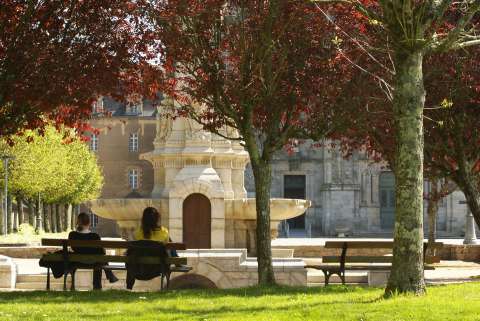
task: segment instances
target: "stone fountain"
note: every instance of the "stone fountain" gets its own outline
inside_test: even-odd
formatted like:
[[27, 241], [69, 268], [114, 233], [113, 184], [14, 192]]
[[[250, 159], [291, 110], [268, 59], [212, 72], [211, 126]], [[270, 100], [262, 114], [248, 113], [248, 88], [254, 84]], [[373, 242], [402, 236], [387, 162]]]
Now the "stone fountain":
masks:
[[[140, 155], [141, 159], [151, 162], [154, 170], [154, 188], [149, 199], [98, 199], [90, 202], [90, 207], [97, 215], [117, 221], [125, 238], [131, 239], [133, 230], [139, 226], [143, 209], [148, 206], [155, 206], [161, 213], [161, 223], [169, 229], [172, 240], [186, 243], [187, 248], [246, 248], [251, 252], [255, 252], [255, 235], [256, 219], [255, 198], [248, 198], [244, 185], [244, 172], [249, 160], [248, 154], [238, 141], [231, 141], [206, 131], [195, 121], [187, 118], [173, 118], [161, 116], [163, 107], [159, 107], [156, 124], [156, 135], [153, 151]], [[276, 237], [278, 222], [300, 215], [310, 206], [310, 201], [297, 199], [272, 199], [270, 203], [271, 209], [271, 217], [272, 237]], [[224, 132], [230, 136], [232, 132]]]

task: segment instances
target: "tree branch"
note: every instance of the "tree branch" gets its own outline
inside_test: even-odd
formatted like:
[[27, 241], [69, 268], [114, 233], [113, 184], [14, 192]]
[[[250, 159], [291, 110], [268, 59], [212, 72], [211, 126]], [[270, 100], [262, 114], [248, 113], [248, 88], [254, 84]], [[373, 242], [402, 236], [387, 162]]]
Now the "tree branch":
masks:
[[[453, 48], [456, 42], [459, 38], [462, 32], [464, 32], [465, 27], [470, 23], [476, 13], [480, 12], [480, 0], [474, 0], [473, 4], [469, 7], [467, 11], [459, 20], [455, 28], [450, 31], [446, 37], [442, 40], [438, 42], [434, 41], [428, 46], [427, 50], [440, 52], [443, 51], [447, 51]], [[463, 1], [465, 4], [469, 1]]]

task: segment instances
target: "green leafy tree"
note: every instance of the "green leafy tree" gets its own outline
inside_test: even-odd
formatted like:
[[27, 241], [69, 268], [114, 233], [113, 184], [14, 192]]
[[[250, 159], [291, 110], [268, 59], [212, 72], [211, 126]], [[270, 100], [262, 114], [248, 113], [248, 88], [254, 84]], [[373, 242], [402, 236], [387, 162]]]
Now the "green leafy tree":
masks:
[[[58, 130], [52, 126], [48, 126], [42, 134], [36, 131], [26, 131], [23, 135], [10, 137], [10, 141], [14, 144], [10, 146], [3, 141], [2, 145], [5, 152], [15, 157], [15, 161], [11, 163], [10, 171], [9, 190], [12, 194], [19, 195], [26, 199], [35, 200], [41, 197], [42, 201], [51, 204], [78, 204], [83, 201], [97, 197], [103, 185], [103, 177], [95, 156], [75, 133], [73, 130], [62, 128]], [[61, 226], [59, 217], [57, 215], [56, 224], [56, 231]], [[68, 218], [64, 221], [69, 222]]]

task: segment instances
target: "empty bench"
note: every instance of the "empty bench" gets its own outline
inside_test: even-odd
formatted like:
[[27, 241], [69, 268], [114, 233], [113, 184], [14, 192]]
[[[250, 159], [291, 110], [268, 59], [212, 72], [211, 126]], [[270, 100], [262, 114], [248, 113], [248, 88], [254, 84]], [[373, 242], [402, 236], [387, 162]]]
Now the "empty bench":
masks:
[[[329, 285], [329, 280], [332, 275], [338, 275], [344, 285], [345, 283], [345, 271], [349, 270], [364, 271], [390, 271], [393, 257], [391, 254], [384, 254], [382, 253], [370, 255], [349, 255], [349, 250], [378, 250], [380, 251], [386, 249], [393, 250], [393, 241], [327, 241], [324, 248], [331, 249], [336, 249], [341, 250], [341, 255], [328, 255], [322, 256], [322, 263], [318, 264], [307, 264], [305, 268], [310, 268], [320, 270], [324, 273], [325, 279], [325, 285]], [[426, 256], [428, 244], [424, 242], [424, 269], [433, 271], [434, 267], [432, 264], [441, 262], [439, 255], [430, 256]], [[437, 250], [442, 248], [443, 243], [437, 242], [432, 246]]]
[[[57, 239], [42, 239], [40, 243], [44, 246], [56, 246], [61, 247], [61, 250], [54, 253], [49, 253], [42, 255], [41, 261], [48, 263], [56, 263], [63, 264], [63, 290], [67, 290], [67, 275], [71, 274], [71, 290], [75, 290], [75, 271], [78, 269], [95, 269], [126, 270], [126, 264], [159, 265], [166, 265], [166, 271], [160, 275], [161, 279], [161, 289], [164, 289], [164, 279], [166, 279], [166, 286], [169, 287], [170, 275], [173, 272], [187, 272], [191, 270], [191, 267], [186, 266], [188, 258], [167, 256], [163, 257], [156, 255], [128, 256], [124, 254], [113, 255], [93, 254], [79, 254], [69, 251], [69, 248], [97, 248], [121, 250], [127, 250], [133, 248], [151, 250], [151, 247], [138, 247], [132, 242], [125, 241], [79, 240]], [[186, 246], [182, 243], [168, 243], [164, 245], [166, 250], [185, 250]], [[50, 291], [50, 267], [47, 267], [47, 278], [46, 289]], [[106, 265], [109, 263], [126, 263], [123, 266], [119, 265]]]

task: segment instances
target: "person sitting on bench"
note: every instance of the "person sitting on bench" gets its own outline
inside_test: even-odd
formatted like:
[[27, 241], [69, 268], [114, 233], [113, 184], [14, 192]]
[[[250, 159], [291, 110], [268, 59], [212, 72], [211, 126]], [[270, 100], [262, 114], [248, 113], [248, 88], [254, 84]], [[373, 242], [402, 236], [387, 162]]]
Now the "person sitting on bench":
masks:
[[[156, 208], [152, 207], [148, 207], [144, 209], [141, 222], [141, 227], [136, 230], [134, 236], [136, 240], [150, 240], [159, 242], [165, 244], [169, 242], [172, 242], [169, 236], [169, 232], [167, 228], [160, 225], [161, 218], [160, 214]], [[178, 257], [176, 250], [170, 250], [169, 253], [171, 257]]]
[[[96, 233], [90, 232], [90, 216], [83, 212], [78, 215], [77, 220], [76, 231], [71, 231], [69, 234], [68, 239], [73, 240], [101, 240], [100, 236]], [[83, 247], [79, 248], [73, 247], [74, 253], [79, 254], [106, 254], [105, 249], [92, 247], [92, 248], [87, 247]], [[98, 290], [102, 288], [101, 277], [102, 279], [102, 269], [93, 269], [93, 288]], [[108, 280], [112, 283], [117, 282], [118, 278], [114, 275], [112, 271], [107, 269], [103, 269]]]
[[160, 215], [157, 209], [153, 207], [148, 207], [144, 209], [141, 222], [141, 227], [136, 230], [134, 236], [136, 240], [149, 240], [156, 241], [162, 243], [169, 243], [169, 234], [168, 229], [158, 224], [160, 220]]

